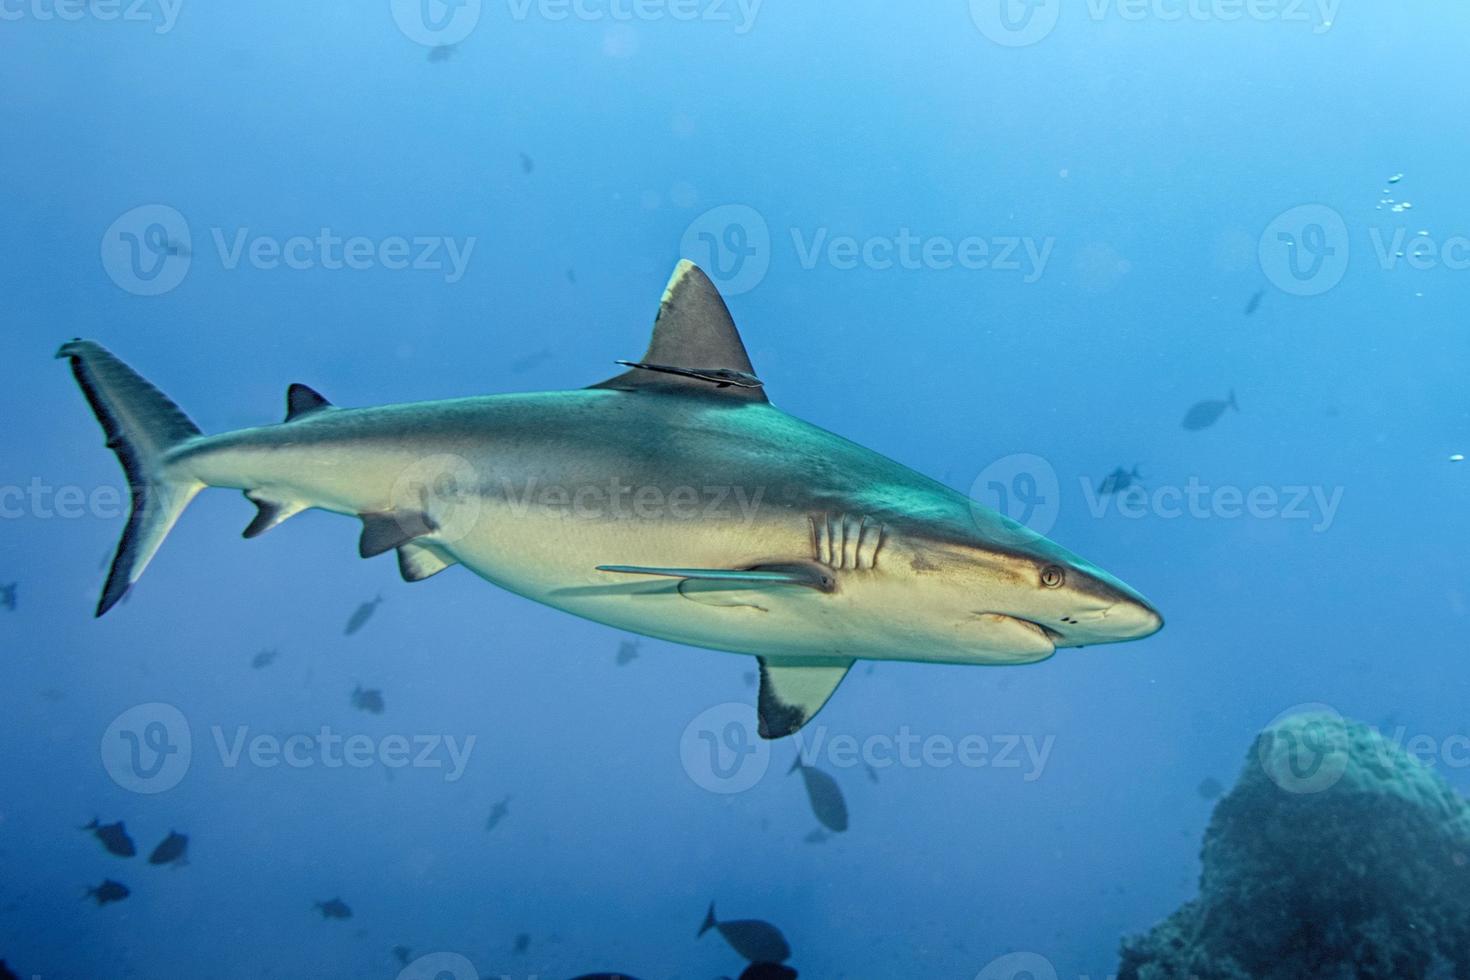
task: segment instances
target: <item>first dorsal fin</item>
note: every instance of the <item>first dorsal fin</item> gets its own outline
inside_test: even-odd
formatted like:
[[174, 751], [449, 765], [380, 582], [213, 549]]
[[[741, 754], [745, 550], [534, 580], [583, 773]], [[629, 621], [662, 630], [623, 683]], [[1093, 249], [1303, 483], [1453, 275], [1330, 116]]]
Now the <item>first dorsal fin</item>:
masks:
[[630, 390], [671, 390], [715, 393], [723, 397], [763, 402], [767, 400], [737, 329], [718, 290], [705, 273], [687, 259], [678, 264], [663, 295], [650, 344], [640, 361], [625, 363], [651, 364], [652, 368], [637, 367], [591, 387]]
[[318, 392], [306, 385], [298, 383], [294, 383], [289, 386], [287, 394], [288, 411], [285, 421], [289, 422], [334, 406]]

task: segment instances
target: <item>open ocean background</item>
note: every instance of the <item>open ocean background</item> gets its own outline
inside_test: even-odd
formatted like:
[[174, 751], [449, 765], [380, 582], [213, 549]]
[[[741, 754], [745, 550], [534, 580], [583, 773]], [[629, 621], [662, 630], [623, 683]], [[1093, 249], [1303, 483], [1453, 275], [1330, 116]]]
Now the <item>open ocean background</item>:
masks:
[[[1265, 3], [1231, 20], [1232, 4], [1044, 3], [1007, 28], [994, 3], [671, 4], [472, 2], [434, 34], [416, 3], [96, 5], [62, 20], [50, 0], [5, 0], [0, 12], [0, 585], [17, 582], [15, 610], [0, 609], [0, 954], [21, 977], [395, 978], [394, 946], [465, 957], [481, 975], [558, 980], [597, 970], [689, 980], [738, 975], [743, 962], [717, 935], [695, 936], [707, 906], [780, 926], [803, 978], [974, 977], [1009, 952], [1041, 957], [1063, 979], [1114, 973], [1120, 937], [1145, 930], [1195, 893], [1207, 777], [1231, 785], [1254, 735], [1279, 714], [1311, 702], [1439, 746], [1441, 775], [1470, 790], [1465, 642], [1470, 580], [1466, 389], [1470, 131], [1463, 119], [1470, 9], [1456, 4]], [[812, 726], [826, 737], [986, 739], [988, 765], [824, 766], [846, 795], [852, 827], [818, 845], [790, 739], [775, 743], [750, 789], [712, 793], [688, 731], [708, 708], [754, 702], [750, 659], [647, 640], [619, 667], [622, 634], [499, 591], [461, 569], [409, 587], [391, 558], [357, 559], [357, 523], [313, 511], [253, 542], [238, 537], [254, 510], [235, 493], [202, 494], [123, 607], [93, 620], [104, 560], [122, 531], [121, 473], [55, 348], [74, 335], [99, 340], [174, 398], [207, 433], [278, 421], [293, 380], [349, 406], [590, 385], [642, 353], [662, 287], [681, 255], [709, 269], [726, 296], [774, 404], [997, 505], [993, 485], [1039, 488], [1022, 517], [1147, 594], [1169, 625], [1146, 642], [1068, 651], [1031, 668], [859, 665]], [[248, 736], [305, 733], [475, 740], [464, 768], [228, 765], [223, 753], [243, 727]], [[105, 749], [120, 715], [156, 703], [177, 708], [192, 758], [166, 792], [132, 792]], [[321, 232], [372, 242], [364, 268], [337, 268], [312, 244], [289, 265], [250, 252]], [[1225, 501], [1169, 517], [1168, 489], [1275, 493], [1276, 511], [1251, 515]], [[1149, 505], [1132, 518], [1094, 499], [1103, 476], [1138, 464]], [[78, 826], [123, 819], [144, 855], [119, 859]], [[1235, 391], [1239, 407], [1202, 432], [1180, 427], [1190, 405]], [[145, 854], [173, 828], [191, 836], [186, 868], [148, 867]], [[132, 896], [102, 909], [81, 896], [110, 877]], [[356, 685], [384, 692], [379, 716], [349, 703]], [[951, 258], [968, 238], [987, 243], [985, 267]], [[327, 921], [312, 906], [339, 896], [353, 918]], [[342, 633], [355, 608], [384, 596], [357, 634]], [[395, 236], [428, 268], [392, 268]]]

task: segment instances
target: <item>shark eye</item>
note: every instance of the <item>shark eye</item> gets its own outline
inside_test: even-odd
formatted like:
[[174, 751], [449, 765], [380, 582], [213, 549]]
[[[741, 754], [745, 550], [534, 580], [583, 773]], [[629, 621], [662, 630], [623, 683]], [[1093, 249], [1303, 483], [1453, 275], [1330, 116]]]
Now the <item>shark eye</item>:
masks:
[[1065, 571], [1058, 565], [1047, 565], [1040, 571], [1040, 581], [1043, 586], [1050, 589], [1060, 588], [1065, 582]]

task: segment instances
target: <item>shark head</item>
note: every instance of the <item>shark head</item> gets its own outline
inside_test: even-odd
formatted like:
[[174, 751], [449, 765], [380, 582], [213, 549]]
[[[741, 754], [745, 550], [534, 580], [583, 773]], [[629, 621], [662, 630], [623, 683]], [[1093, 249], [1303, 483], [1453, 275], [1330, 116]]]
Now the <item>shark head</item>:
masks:
[[1045, 659], [1057, 649], [1127, 641], [1148, 637], [1163, 627], [1162, 616], [1142, 595], [1104, 570], [1021, 525], [976, 506], [975, 518], [963, 525], [958, 522], [923, 523], [894, 529], [878, 565], [873, 598], [886, 608], [883, 615], [900, 620], [911, 637], [922, 637], [923, 646], [954, 662], [1021, 663]]

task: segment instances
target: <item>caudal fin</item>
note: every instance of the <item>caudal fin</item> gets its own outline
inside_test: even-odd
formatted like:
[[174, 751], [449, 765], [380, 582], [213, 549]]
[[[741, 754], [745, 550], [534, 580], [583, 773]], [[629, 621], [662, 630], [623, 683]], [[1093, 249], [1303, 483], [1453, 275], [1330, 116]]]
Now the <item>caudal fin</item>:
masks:
[[709, 930], [716, 927], [718, 923], [715, 914], [715, 906], [713, 900], [709, 906], [705, 919], [697, 934], [697, 938], [703, 935]]
[[130, 485], [132, 509], [95, 614], [100, 617], [122, 599], [132, 584], [138, 579], [187, 504], [203, 485], [168, 478], [164, 465], [168, 452], [202, 432], [168, 397], [95, 342], [77, 339], [63, 345], [55, 356], [70, 359], [71, 369], [105, 433], [107, 446], [115, 452]]

